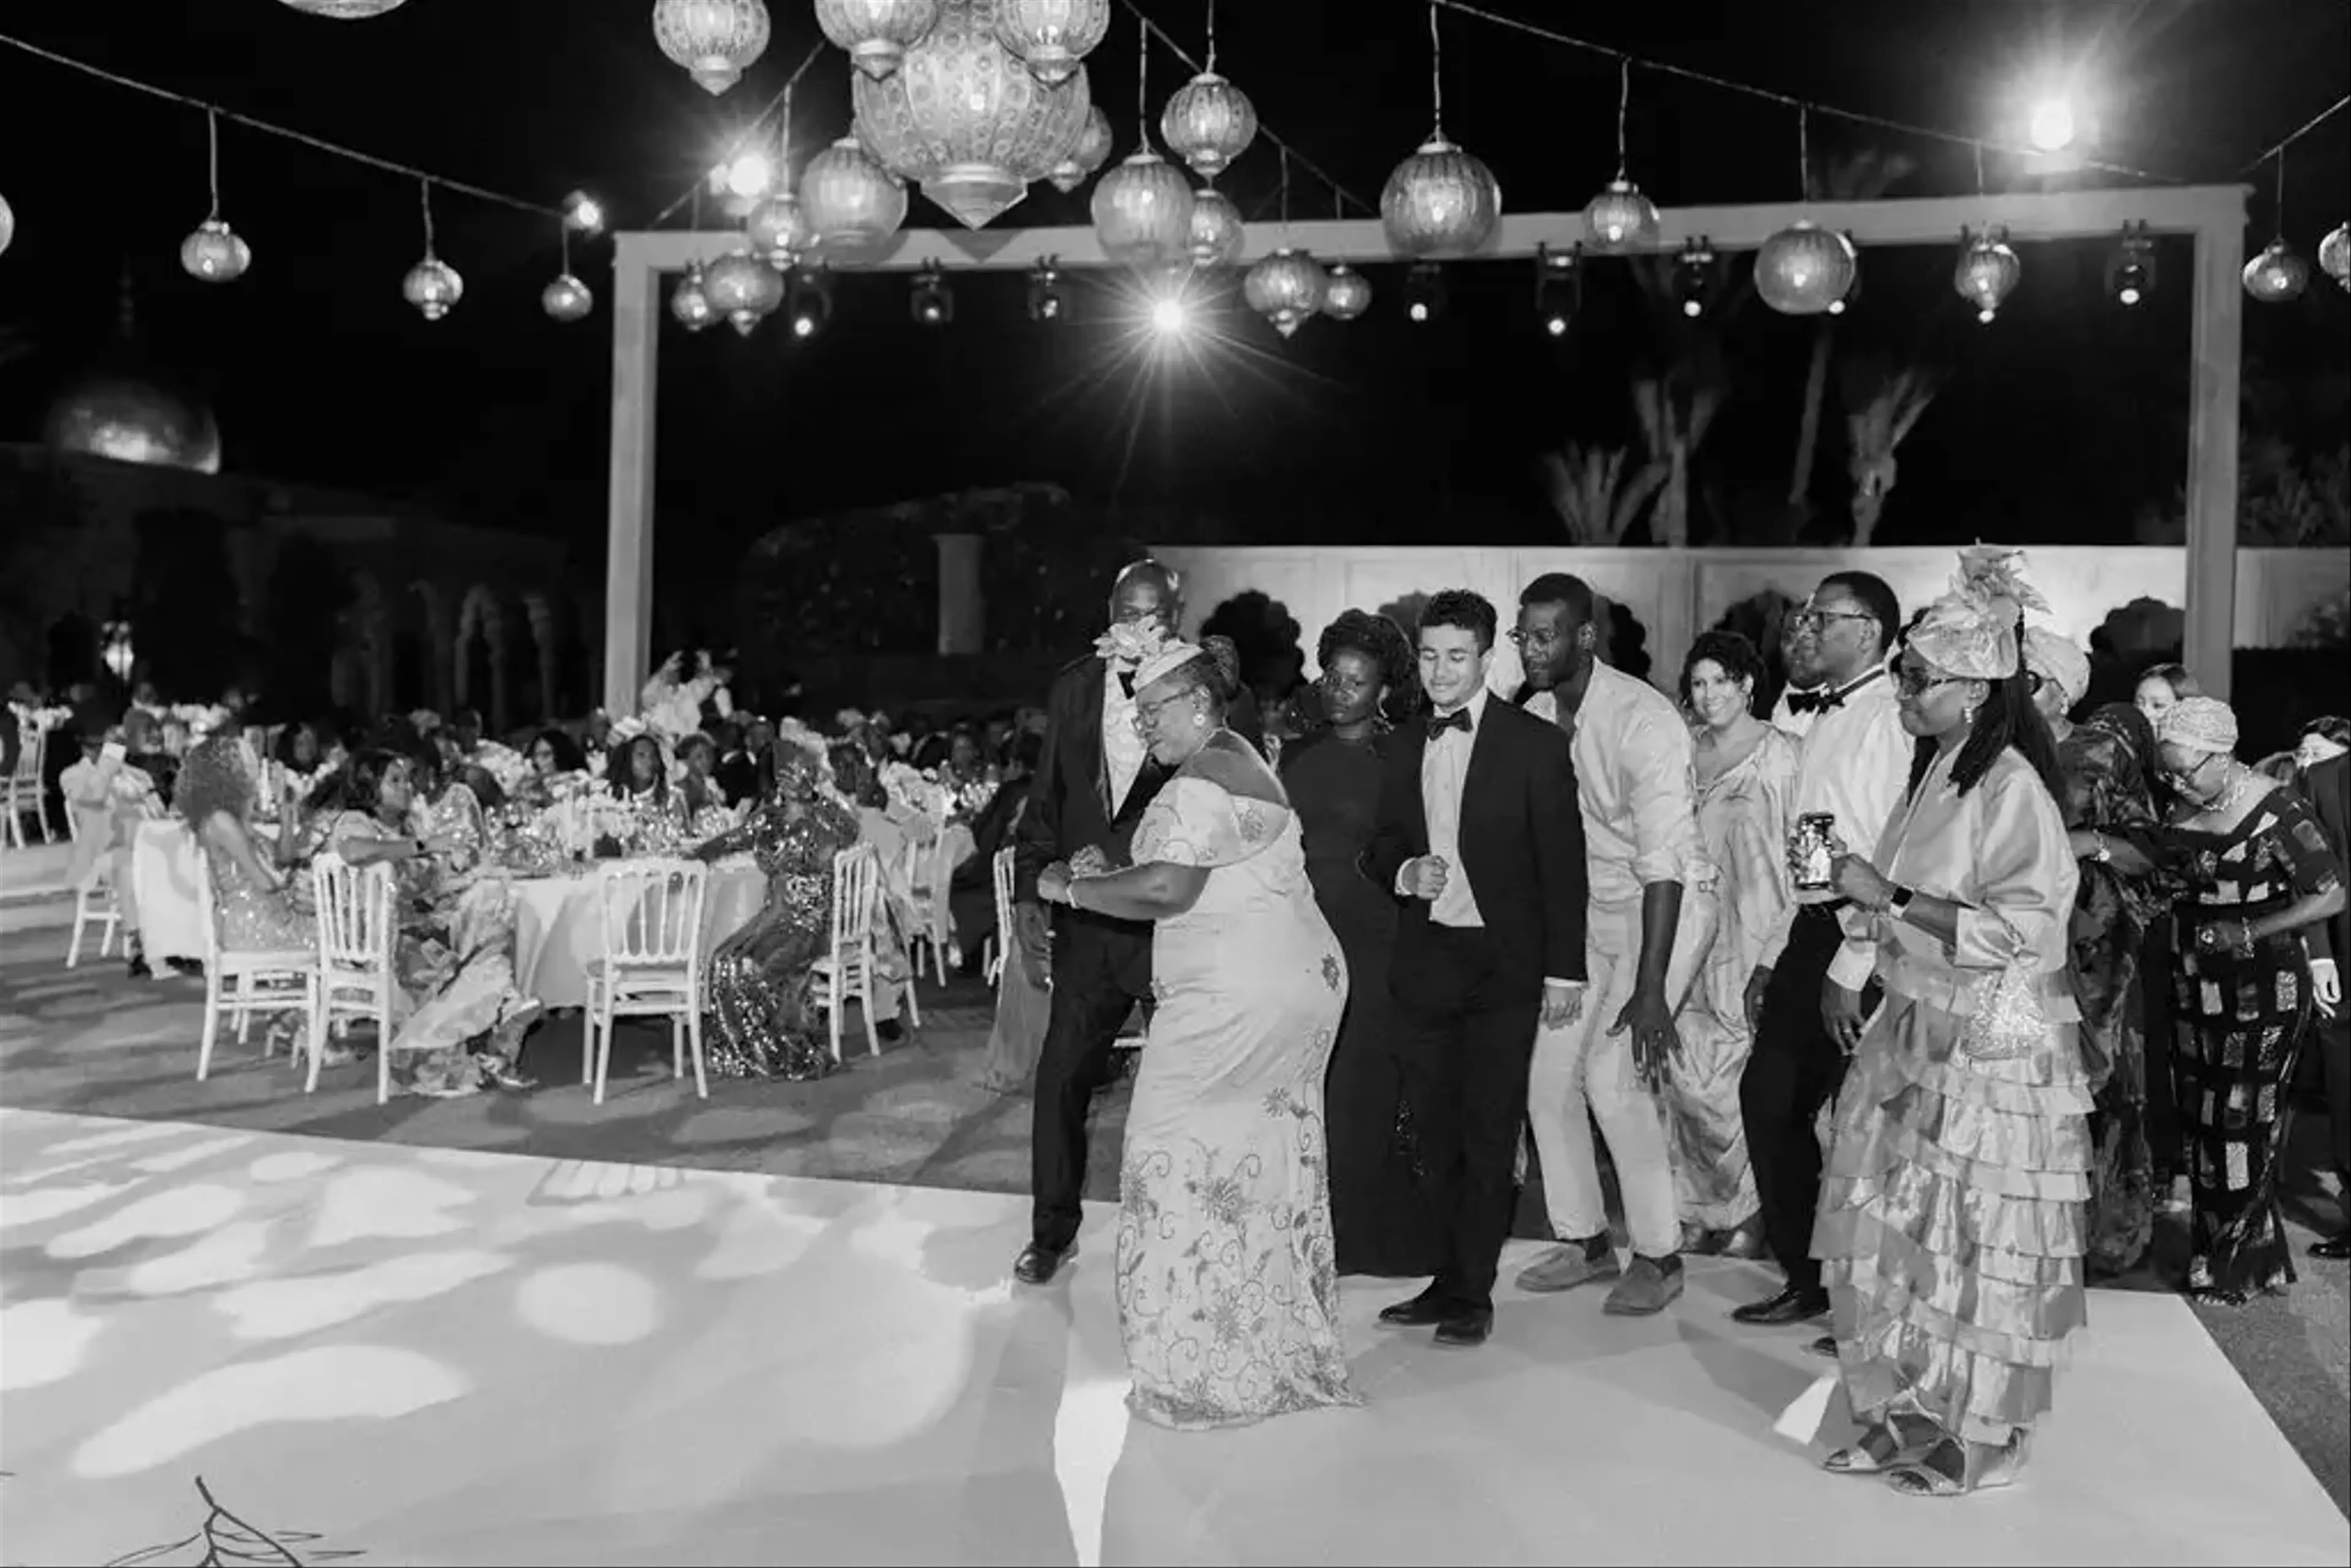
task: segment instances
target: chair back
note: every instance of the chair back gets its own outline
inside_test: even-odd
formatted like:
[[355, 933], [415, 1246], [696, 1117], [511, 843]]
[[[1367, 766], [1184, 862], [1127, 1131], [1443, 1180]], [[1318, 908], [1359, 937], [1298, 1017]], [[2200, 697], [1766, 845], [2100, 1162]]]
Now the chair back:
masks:
[[1009, 943], [1013, 927], [1015, 848], [1008, 844], [998, 851], [992, 860], [992, 883], [999, 943]]
[[605, 958], [615, 967], [692, 967], [698, 962], [702, 945], [708, 869], [702, 862], [680, 859], [643, 858], [613, 862], [600, 873]]
[[879, 857], [872, 844], [862, 842], [837, 852], [834, 862], [833, 905], [831, 915], [831, 950], [834, 955], [865, 954], [870, 950], [879, 891]]
[[15, 770], [7, 781], [17, 789], [37, 793], [41, 789], [48, 732], [45, 729], [25, 726], [21, 730], [19, 753]]
[[209, 971], [216, 966], [222, 947], [218, 925], [213, 873], [209, 853], [195, 828], [191, 824], [187, 829], [193, 841], [196, 869], [198, 915], [204, 945], [204, 960]]
[[394, 884], [390, 866], [381, 862], [355, 867], [330, 852], [317, 856], [311, 871], [321, 965], [329, 972], [360, 972], [373, 977], [389, 975], [397, 935]]

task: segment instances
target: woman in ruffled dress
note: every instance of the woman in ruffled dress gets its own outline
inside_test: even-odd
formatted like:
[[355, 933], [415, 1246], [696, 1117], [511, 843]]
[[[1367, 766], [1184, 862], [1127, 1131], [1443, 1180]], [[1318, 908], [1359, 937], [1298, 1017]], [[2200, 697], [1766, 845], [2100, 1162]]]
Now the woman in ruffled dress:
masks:
[[2190, 1293], [2237, 1305], [2253, 1294], [2279, 1292], [2295, 1277], [2278, 1206], [2278, 1186], [2302, 1041], [2310, 1021], [2314, 988], [2304, 933], [2344, 908], [2342, 876], [2324, 830], [2299, 796], [2236, 759], [2237, 722], [2226, 703], [2190, 696], [2166, 711], [2157, 731], [2163, 767], [2184, 807], [2172, 830], [2185, 858], [2186, 897], [2179, 904], [2174, 982], [2175, 1050], [2192, 1204]]
[[857, 820], [821, 789], [821, 757], [789, 740], [778, 739], [771, 750], [769, 793], [740, 826], [702, 845], [695, 853], [705, 862], [748, 852], [767, 879], [766, 904], [758, 915], [718, 947], [709, 964], [709, 1010], [718, 1028], [708, 1042], [708, 1070], [718, 1076], [807, 1081], [833, 1070], [822, 1012], [816, 1003], [814, 965], [828, 953], [831, 930], [834, 857], [857, 841]]
[[1681, 695], [1696, 722], [1697, 819], [1716, 882], [1719, 921], [1698, 980], [1676, 1018], [1682, 1049], [1668, 1060], [1666, 1103], [1684, 1252], [1755, 1258], [1765, 1250], [1755, 1178], [1746, 1143], [1739, 1084], [1754, 1040], [1744, 1000], [1769, 935], [1783, 919], [1794, 894], [1786, 852], [1799, 753], [1794, 740], [1754, 713], [1754, 695], [1765, 665], [1754, 644], [1738, 632], [1716, 631], [1698, 637], [1685, 662]]
[[388, 864], [394, 878], [399, 928], [394, 954], [393, 1036], [390, 1043], [397, 1081], [418, 1094], [446, 1099], [493, 1087], [522, 1090], [536, 1086], [517, 1066], [523, 1036], [542, 1008], [517, 989], [513, 962], [516, 918], [510, 884], [503, 874], [482, 865], [485, 835], [481, 805], [463, 781], [450, 782], [434, 793], [431, 751], [419, 747], [413, 751], [371, 750], [353, 759], [339, 777], [332, 810], [319, 835], [324, 845], [351, 865]]
[[1238, 1425], [1302, 1409], [1357, 1403], [1346, 1369], [1327, 1186], [1322, 1086], [1349, 988], [1345, 958], [1313, 899], [1296, 818], [1280, 784], [1250, 746], [1222, 723], [1238, 669], [1230, 643], [1212, 637], [1207, 648], [1172, 642], [1143, 658], [1135, 676], [1135, 722], [1157, 764], [1173, 771], [1136, 827], [1130, 866], [1083, 874], [1059, 862], [1040, 873], [1039, 897], [1126, 919], [1153, 921], [1153, 1011], [1125, 1128], [1114, 1275], [1121, 1327], [1132, 1375], [1129, 1410], [1155, 1425], [1188, 1430]]
[[1869, 857], [1839, 844], [1834, 872], [1850, 932], [1874, 936], [1885, 1003], [1862, 1039], [1839, 1096], [1813, 1245], [1830, 1291], [1844, 1389], [1864, 1435], [1824, 1460], [1837, 1474], [1879, 1473], [1903, 1495], [1951, 1496], [2009, 1484], [2023, 1463], [2033, 1424], [2051, 1406], [2055, 1364], [2086, 1319], [2083, 1259], [2091, 1154], [2086, 1117], [2091, 1103], [2068, 968], [2077, 871], [2056, 798], [2064, 787], [2049, 731], [2034, 709], [2020, 656], [2022, 609], [2046, 607], [2018, 574], [2012, 554], [1980, 546], [1964, 553], [1954, 588], [1917, 622], [1895, 664], [1902, 725], [1920, 740], [1906, 799]]
[[2165, 893], [2156, 873], [2161, 852], [2152, 785], [2156, 765], [2154, 729], [2135, 703], [2107, 703], [2076, 725], [2067, 716], [2087, 691], [2091, 669], [2083, 650], [2052, 632], [2035, 627], [2027, 633], [2024, 656], [2035, 703], [2056, 740], [2064, 789], [2060, 803], [2081, 880], [2070, 927], [2076, 995], [2082, 1016], [2082, 1046], [2095, 1096], [2092, 1128], [2095, 1148], [2087, 1260], [2093, 1275], [2116, 1275], [2137, 1266], [2151, 1247], [2158, 1194], [2148, 1119], [2148, 1067], [2139, 965], [2148, 926], [2162, 912]]

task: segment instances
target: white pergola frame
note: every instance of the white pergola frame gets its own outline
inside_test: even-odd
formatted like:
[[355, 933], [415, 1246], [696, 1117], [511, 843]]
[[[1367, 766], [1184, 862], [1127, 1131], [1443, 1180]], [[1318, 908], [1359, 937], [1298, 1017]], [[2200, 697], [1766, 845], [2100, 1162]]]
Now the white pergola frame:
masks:
[[[2189, 432], [2184, 658], [2208, 690], [2226, 697], [2233, 639], [2245, 207], [2248, 187], [2230, 185], [1975, 195], [1971, 197], [1697, 207], [1663, 211], [1656, 250], [1672, 251], [1695, 235], [1719, 250], [1750, 250], [1799, 218], [1850, 234], [1861, 247], [1956, 244], [1964, 228], [1999, 225], [2017, 243], [2118, 236], [2126, 222], [2193, 239], [2190, 424]], [[633, 711], [650, 667], [658, 338], [665, 310], [662, 277], [741, 246], [739, 232], [652, 232], [616, 235], [613, 298], [614, 348], [604, 652], [606, 705], [614, 712]], [[886, 249], [860, 258], [854, 271], [1025, 270], [1050, 257], [1063, 270], [1109, 267], [1091, 227], [903, 231]], [[1329, 262], [1401, 263], [1375, 219], [1251, 225], [1243, 264], [1286, 242]], [[1508, 214], [1472, 261], [1532, 258], [1541, 245], [1558, 249], [1591, 240], [1581, 213]]]

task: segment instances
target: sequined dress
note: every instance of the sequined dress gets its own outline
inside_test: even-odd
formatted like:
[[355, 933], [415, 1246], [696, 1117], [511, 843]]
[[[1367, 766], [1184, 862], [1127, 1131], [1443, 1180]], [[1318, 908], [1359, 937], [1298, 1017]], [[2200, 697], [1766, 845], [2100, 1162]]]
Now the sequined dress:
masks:
[[828, 800], [768, 804], [757, 810], [743, 825], [703, 848], [705, 859], [749, 850], [767, 880], [766, 904], [748, 924], [721, 945], [710, 962], [709, 1010], [718, 1028], [707, 1042], [709, 1071], [721, 1076], [810, 1080], [832, 1070], [820, 1010], [814, 1002], [814, 965], [831, 943], [833, 857], [858, 841], [858, 822], [849, 810]]

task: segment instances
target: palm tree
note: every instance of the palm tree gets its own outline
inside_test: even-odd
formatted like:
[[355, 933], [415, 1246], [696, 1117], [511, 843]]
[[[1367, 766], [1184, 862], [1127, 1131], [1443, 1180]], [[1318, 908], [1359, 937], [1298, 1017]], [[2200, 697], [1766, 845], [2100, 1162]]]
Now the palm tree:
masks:
[[1945, 383], [1945, 372], [1917, 366], [1896, 368], [1877, 361], [1848, 361], [1845, 366], [1844, 398], [1853, 493], [1851, 507], [1855, 547], [1868, 547], [1897, 476], [1896, 451]]
[[1606, 547], [1619, 545], [1667, 478], [1667, 465], [1653, 461], [1626, 475], [1627, 454], [1623, 448], [1599, 448], [1571, 443], [1562, 451], [1543, 454], [1538, 465], [1549, 499], [1573, 544], [1582, 547]]
[[1688, 526], [1691, 460], [1720, 407], [1725, 391], [1725, 380], [1695, 367], [1701, 361], [1687, 360], [1670, 371], [1636, 378], [1632, 394], [1653, 468], [1663, 469], [1663, 482], [1651, 532], [1654, 541], [1670, 548], [1686, 548], [1690, 541]]
[[[1801, 507], [1807, 502], [1817, 456], [1818, 439], [1837, 316], [1825, 313], [1816, 319], [1789, 495], [1790, 507]], [[1813, 200], [1851, 201], [1877, 200], [1916, 170], [1916, 161], [1907, 154], [1866, 151], [1832, 162], [1823, 172], [1808, 179], [1808, 196]]]

